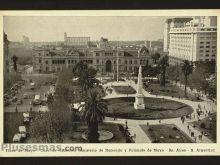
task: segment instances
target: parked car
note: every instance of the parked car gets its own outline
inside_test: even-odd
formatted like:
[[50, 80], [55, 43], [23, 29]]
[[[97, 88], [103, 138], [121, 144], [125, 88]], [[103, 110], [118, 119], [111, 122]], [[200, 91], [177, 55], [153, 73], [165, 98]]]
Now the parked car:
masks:
[[41, 112], [48, 112], [49, 110], [48, 106], [46, 105], [42, 106], [41, 105], [38, 111]]
[[23, 97], [23, 99], [28, 99], [28, 95], [26, 94], [24, 94]]
[[26, 127], [24, 126], [19, 126], [19, 133], [21, 134], [21, 138], [25, 139], [27, 134], [26, 129]]
[[32, 103], [34, 105], [40, 105], [41, 103], [40, 95], [35, 95], [35, 97]]
[[9, 99], [10, 98], [8, 94], [4, 94], [4, 99]]
[[4, 106], [9, 106], [10, 105], [10, 101], [7, 99], [5, 99], [4, 102]]
[[12, 102], [16, 102], [17, 101], [17, 97], [15, 95], [12, 99]]
[[21, 100], [17, 100], [17, 104], [19, 105], [23, 104], [23, 101]]
[[21, 139], [22, 137], [20, 133], [16, 133], [13, 138], [13, 142], [16, 143], [20, 143], [21, 141]]
[[31, 90], [35, 89], [35, 83], [30, 83], [30, 88]]
[[31, 120], [31, 118], [28, 112], [27, 113], [23, 113], [24, 120], [22, 121], [25, 123], [29, 123]]

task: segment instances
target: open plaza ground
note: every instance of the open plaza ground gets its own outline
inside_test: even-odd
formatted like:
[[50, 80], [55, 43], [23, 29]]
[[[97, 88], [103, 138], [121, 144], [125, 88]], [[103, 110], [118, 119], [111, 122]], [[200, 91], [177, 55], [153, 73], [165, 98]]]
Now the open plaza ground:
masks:
[[[106, 91], [106, 96], [103, 98], [107, 101], [108, 107], [108, 111], [104, 123], [99, 126], [99, 130], [107, 130], [113, 133], [114, 137], [110, 140], [102, 141], [108, 143], [126, 143], [126, 138], [122, 130], [120, 130], [121, 125], [124, 130], [127, 121], [128, 130], [135, 143], [177, 143], [208, 142], [208, 143], [216, 141], [216, 115], [212, 113], [216, 112], [216, 106], [213, 102], [206, 100], [202, 101], [202, 100], [197, 101], [179, 98], [178, 95], [164, 95], [164, 91], [158, 90], [157, 96], [155, 93], [150, 93], [144, 90], [143, 92], [145, 96], [145, 110], [135, 110], [133, 105], [134, 103], [135, 89], [136, 85], [134, 81], [130, 80], [114, 82], [109, 82], [103, 85], [103, 89], [111, 88], [112, 92]], [[52, 77], [45, 76], [38, 80], [37, 76], [25, 77], [26, 83], [18, 91], [17, 98], [23, 100], [23, 104], [19, 105], [15, 102], [4, 108], [4, 142], [12, 142], [13, 135], [18, 132], [18, 126], [23, 125], [23, 119], [22, 112], [30, 111], [30, 106], [34, 114], [38, 112], [39, 106], [32, 106], [29, 104], [33, 99], [35, 94], [43, 95], [49, 88]], [[71, 125], [65, 133], [64, 143], [73, 143], [86, 142], [82, 137], [82, 133], [86, 131], [86, 124], [77, 123]], [[211, 115], [209, 117], [204, 115], [198, 119], [196, 113], [199, 103], [202, 107], [206, 106], [206, 111], [210, 111]], [[28, 85], [31, 78], [33, 82], [36, 82], [36, 88], [32, 91]], [[31, 143], [36, 142], [36, 139], [32, 139], [30, 134], [30, 136], [25, 142]], [[205, 132], [203, 139], [194, 139], [197, 137], [202, 133], [200, 132]], [[194, 135], [192, 138], [187, 126], [189, 125], [192, 133], [194, 130]], [[184, 123], [180, 120], [182, 116], [186, 117]], [[178, 91], [182, 92], [182, 89], [175, 87], [174, 90]], [[22, 99], [24, 94], [28, 95], [28, 99]], [[15, 107], [17, 106], [18, 113], [15, 113]], [[205, 123], [205, 127], [201, 127], [201, 123]], [[172, 87], [168, 86], [170, 92]], [[27, 126], [27, 131], [29, 131], [29, 127]]]

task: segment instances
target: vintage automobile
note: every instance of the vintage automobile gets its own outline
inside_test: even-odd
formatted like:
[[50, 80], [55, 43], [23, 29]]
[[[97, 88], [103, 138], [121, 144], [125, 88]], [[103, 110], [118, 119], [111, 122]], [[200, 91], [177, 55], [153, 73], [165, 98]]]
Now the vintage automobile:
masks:
[[26, 128], [25, 126], [19, 126], [19, 133], [21, 134], [21, 138], [25, 139], [27, 135]]
[[13, 143], [20, 143], [21, 141], [22, 135], [20, 133], [16, 133], [13, 138]]
[[17, 97], [15, 96], [14, 96], [11, 101], [14, 102], [16, 102], [17, 101]]
[[19, 105], [23, 104], [23, 101], [21, 100], [17, 100], [17, 104]]

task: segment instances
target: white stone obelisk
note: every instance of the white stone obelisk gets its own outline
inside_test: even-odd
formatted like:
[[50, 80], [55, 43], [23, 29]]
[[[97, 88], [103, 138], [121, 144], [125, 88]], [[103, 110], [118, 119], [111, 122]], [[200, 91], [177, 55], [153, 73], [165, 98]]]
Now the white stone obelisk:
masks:
[[135, 98], [134, 107], [136, 109], [145, 109], [144, 99], [143, 90], [142, 74], [142, 68], [140, 64], [138, 76], [137, 91]]

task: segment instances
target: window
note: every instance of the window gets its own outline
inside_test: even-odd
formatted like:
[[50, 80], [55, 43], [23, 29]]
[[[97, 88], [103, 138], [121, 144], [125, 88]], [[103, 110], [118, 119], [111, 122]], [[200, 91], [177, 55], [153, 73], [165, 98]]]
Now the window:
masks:
[[137, 60], [136, 61], [135, 59], [134, 64], [137, 64]]
[[48, 64], [48, 60], [46, 60], [45, 63]]
[[209, 57], [209, 54], [206, 54], [206, 57]]
[[210, 48], [210, 46], [206, 46], [206, 48]]
[[132, 64], [132, 60], [131, 61], [130, 59], [129, 64]]
[[200, 48], [204, 48], [204, 46], [200, 46]]
[[96, 63], [99, 64], [99, 60], [96, 60]]
[[124, 63], [127, 64], [127, 60], [125, 60]]
[[41, 63], [41, 59], [39, 59], [39, 63]]
[[99, 53], [96, 53], [96, 56], [99, 56]]

